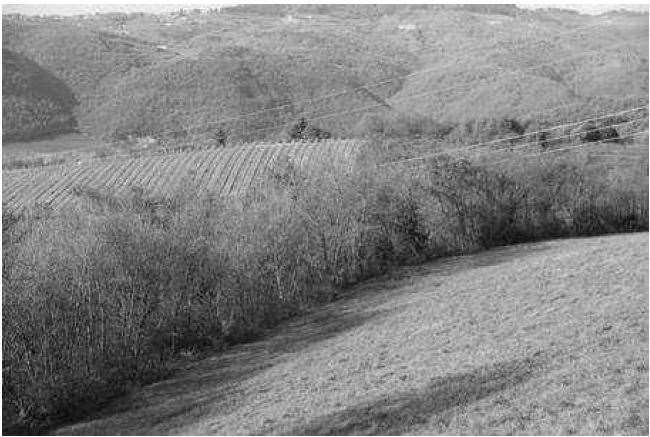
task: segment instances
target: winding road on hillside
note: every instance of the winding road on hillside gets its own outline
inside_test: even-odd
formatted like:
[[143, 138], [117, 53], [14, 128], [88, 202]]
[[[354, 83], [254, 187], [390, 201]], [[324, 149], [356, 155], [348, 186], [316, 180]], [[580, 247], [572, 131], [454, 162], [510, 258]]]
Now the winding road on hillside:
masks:
[[371, 280], [349, 290], [342, 298], [307, 315], [287, 321], [256, 341], [187, 365], [170, 379], [136, 390], [87, 421], [59, 429], [58, 434], [514, 434], [648, 434], [648, 233], [556, 240], [498, 248], [475, 255], [438, 260], [422, 266], [403, 268], [389, 275]]

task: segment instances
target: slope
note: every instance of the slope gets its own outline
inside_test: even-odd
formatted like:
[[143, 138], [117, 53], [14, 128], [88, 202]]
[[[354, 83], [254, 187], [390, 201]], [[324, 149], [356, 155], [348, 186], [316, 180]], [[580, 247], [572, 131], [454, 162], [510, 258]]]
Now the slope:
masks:
[[[129, 74], [103, 82], [97, 93], [97, 103], [85, 119], [100, 135], [120, 137], [120, 133], [142, 135], [149, 134], [206, 133], [222, 127], [228, 130], [230, 138], [249, 140], [264, 138], [280, 138], [284, 129], [300, 115], [310, 117], [339, 112], [347, 108], [360, 106], [373, 101], [355, 92], [330, 99], [312, 100], [335, 90], [349, 91], [356, 83], [387, 80], [408, 72], [409, 55], [400, 53], [398, 45], [374, 40], [361, 31], [346, 24], [312, 29], [252, 19], [242, 23], [240, 27], [226, 26], [217, 33], [203, 33], [181, 42], [178, 56], [166, 62], [132, 70]], [[349, 122], [339, 117], [318, 122], [328, 130], [342, 133]]]
[[[94, 102], [94, 96], [99, 83], [110, 77], [120, 77], [131, 69], [150, 64], [163, 56], [157, 52], [154, 44], [131, 38], [84, 23], [68, 22], [52, 18], [14, 19], [3, 16], [3, 48], [19, 55], [30, 62], [60, 79], [64, 86], [75, 98], [74, 115], [83, 131], [93, 133], [91, 129], [83, 122], [83, 118], [90, 109], [89, 102]], [[15, 95], [22, 95], [24, 89], [10, 82], [6, 88]], [[24, 75], [29, 71], [25, 67], [30, 64], [24, 63], [17, 65], [17, 72]], [[49, 89], [57, 89], [53, 85]], [[68, 111], [67, 106], [63, 112]]]
[[[395, 107], [401, 110], [413, 109], [442, 120], [457, 122], [480, 119], [509, 117], [556, 121], [616, 106], [617, 100], [633, 96], [647, 99], [647, 61], [648, 39], [647, 16], [615, 20], [605, 17], [574, 16], [557, 12], [553, 21], [540, 13], [516, 17], [503, 15], [461, 12], [449, 12], [447, 17], [423, 18], [411, 20], [424, 41], [435, 41], [440, 51], [420, 56], [423, 74], [414, 74], [393, 97]], [[544, 111], [558, 106], [565, 107], [563, 111]]]
[[3, 19], [3, 45], [34, 61], [65, 81], [79, 101], [76, 112], [81, 131], [112, 140], [135, 136], [210, 136], [219, 126], [227, 130], [231, 139], [278, 139], [286, 136], [286, 127], [302, 115], [336, 136], [367, 135], [362, 122], [364, 114], [423, 116], [454, 124], [483, 119], [537, 119], [541, 124], [617, 109], [633, 99], [648, 101], [648, 14], [613, 14], [591, 17], [560, 10], [526, 11], [503, 5], [436, 6], [416, 5], [405, 7], [365, 5], [291, 5], [283, 6], [247, 5], [209, 14], [189, 12], [167, 15], [132, 14], [128, 15], [101, 14], [84, 18]]
[[3, 49], [2, 54], [2, 65], [3, 69], [2, 82], [3, 129], [2, 136], [4, 141], [11, 140], [27, 140], [48, 134], [53, 134], [69, 132], [75, 129], [76, 123], [73, 112], [76, 101], [72, 92], [61, 80], [29, 59], [12, 51]]
[[129, 37], [111, 29], [106, 29], [89, 23], [76, 21], [69, 18], [65, 20], [58, 18], [25, 18], [19, 19], [3, 16], [3, 47], [19, 53], [37, 63], [59, 77], [71, 88], [82, 106], [85, 99], [93, 95], [95, 89], [103, 79], [112, 75], [119, 76], [134, 68], [150, 64], [162, 56], [156, 51], [155, 43]]
[[648, 434], [648, 233], [550, 241], [500, 248], [470, 256], [441, 260], [419, 267], [401, 269], [395, 275], [362, 283], [343, 298], [304, 317], [287, 322], [262, 339], [197, 362], [186, 363], [174, 378], [135, 391], [91, 420], [59, 429], [57, 434], [358, 434]]
[[22, 19], [3, 18], [3, 43], [60, 76], [72, 88], [80, 103], [77, 110], [80, 127], [85, 132], [110, 139], [168, 133], [185, 135], [190, 131], [208, 132], [215, 129], [210, 122], [265, 108], [283, 107], [236, 124], [225, 120], [232, 136], [246, 139], [277, 136], [296, 115], [307, 109], [326, 111], [366, 102], [363, 96], [352, 96], [334, 103], [322, 102], [315, 107], [303, 100], [332, 90], [349, 89], [348, 84], [370, 80], [382, 80], [407, 72], [408, 56], [401, 54], [399, 48], [383, 41], [373, 41], [346, 22], [313, 28], [239, 15], [188, 17], [154, 17], [145, 14], [126, 18], [117, 25], [102, 15], [85, 19], [76, 18]]

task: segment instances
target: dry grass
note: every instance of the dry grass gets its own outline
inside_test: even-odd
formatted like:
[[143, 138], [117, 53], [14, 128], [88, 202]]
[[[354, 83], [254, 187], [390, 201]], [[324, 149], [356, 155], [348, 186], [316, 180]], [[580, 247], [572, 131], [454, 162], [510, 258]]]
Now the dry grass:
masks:
[[394, 275], [365, 282], [322, 310], [282, 324], [259, 341], [233, 348], [225, 353], [191, 364], [174, 378], [134, 392], [89, 421], [57, 430], [57, 434], [534, 434], [623, 434], [648, 435], [648, 233], [563, 240], [504, 247], [470, 256], [452, 258], [398, 271]]

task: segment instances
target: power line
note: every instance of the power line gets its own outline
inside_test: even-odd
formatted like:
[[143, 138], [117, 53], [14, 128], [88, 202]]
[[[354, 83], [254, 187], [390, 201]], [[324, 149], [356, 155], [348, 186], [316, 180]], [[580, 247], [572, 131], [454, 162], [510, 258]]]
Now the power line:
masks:
[[[607, 118], [643, 109], [647, 109], [647, 105], [638, 107], [616, 112], [605, 114], [601, 116], [589, 118], [547, 128], [543, 130], [531, 132], [518, 136], [503, 138], [486, 142], [469, 145], [454, 149], [455, 152], [470, 150], [485, 145], [508, 140], [522, 138], [541, 132], [555, 130], [561, 128]], [[392, 162], [378, 165], [381, 166], [424, 159], [436, 156], [449, 152], [438, 152], [434, 153]], [[133, 152], [129, 154], [113, 154], [109, 156], [93, 158], [89, 161], [102, 161], [108, 158], [134, 158]], [[559, 106], [548, 108], [534, 113], [540, 114], [567, 106], [568, 105], [560, 105]], [[561, 139], [557, 138], [548, 138], [547, 141], [552, 141]], [[147, 154], [138, 154], [137, 157], [147, 156]], [[266, 147], [274, 147], [275, 145], [263, 145]], [[538, 143], [528, 143], [529, 146]], [[179, 152], [187, 151], [183, 149]], [[262, 128], [266, 130], [271, 128]], [[88, 159], [83, 162], [88, 162]]]
[[[598, 117], [594, 117], [547, 128], [543, 130], [526, 133], [520, 136], [503, 138], [487, 142], [474, 144], [455, 149], [456, 151], [475, 148], [484, 145], [496, 142], [526, 137], [541, 132], [555, 130], [559, 128], [594, 121], [600, 119], [605, 119], [614, 116], [646, 108], [648, 105], [617, 112], [606, 114]], [[405, 162], [424, 159], [428, 157], [436, 156], [445, 152], [438, 152], [432, 154], [424, 155], [417, 157], [399, 161], [395, 161], [395, 163]], [[534, 112], [534, 114], [541, 114], [555, 110], [564, 107], [569, 106], [564, 104]], [[112, 158], [133, 157], [133, 155], [131, 154], [122, 155], [117, 154], [109, 156]], [[275, 127], [270, 127], [252, 130], [257, 131], [275, 129]], [[104, 160], [106, 157], [94, 158], [97, 160]], [[547, 141], [557, 140], [557, 138], [549, 138]], [[386, 162], [385, 164], [381, 164], [381, 166], [391, 164]], [[537, 143], [529, 143], [533, 145]]]
[[[337, 116], [345, 115], [383, 107], [385, 106], [380, 103], [368, 105], [354, 108], [343, 112], [337, 111], [319, 115], [314, 117], [309, 117], [310, 120], [319, 120]], [[460, 86], [457, 86], [418, 93], [403, 96], [393, 97], [391, 101], [400, 101], [406, 99], [426, 97], [436, 95], [441, 92], [470, 87], [477, 85], [475, 84], [464, 84]], [[260, 132], [277, 129], [277, 126], [269, 126], [265, 127], [252, 129], [244, 129], [246, 133]], [[530, 70], [552, 64], [563, 60], [557, 60], [550, 63], [542, 64], [526, 69]], [[172, 130], [159, 133], [159, 134], [176, 133], [182, 131], [176, 130]], [[505, 71], [504, 74], [514, 74], [523, 70], [519, 70], [517, 71]], [[481, 80], [484, 82], [494, 77], [494, 76]], [[189, 128], [184, 131], [189, 131], [195, 128]], [[239, 118], [245, 122], [246, 118]], [[578, 57], [583, 55], [573, 56], [572, 58]], [[569, 105], [560, 105], [564, 107]], [[557, 109], [558, 107], [552, 108]]]
[[[399, 164], [407, 162], [417, 161], [446, 154], [470, 151], [482, 145], [492, 143], [490, 142], [485, 142], [458, 148], [451, 151], [442, 151], [411, 158], [389, 162], [378, 165], [380, 167]], [[572, 125], [576, 125], [600, 118], [607, 118], [616, 115], [637, 110], [644, 107], [642, 107], [605, 115], [601, 117], [581, 120], [568, 124], [560, 125], [557, 127], [564, 127]], [[530, 143], [519, 144], [508, 151], [519, 150], [528, 146], [540, 144], [538, 142], [528, 142]], [[556, 141], [564, 138], [568, 138], [577, 134], [573, 133], [572, 133], [558, 137], [545, 139], [548, 141]], [[638, 120], [632, 120], [624, 122], [603, 127], [614, 127], [633, 122]], [[604, 128], [602, 127], [592, 128], [579, 133], [581, 134], [598, 130]], [[479, 152], [482, 153], [493, 152], [493, 150]], [[509, 150], [504, 148], [496, 149], [497, 150]]]
[[[241, 120], [245, 121], [249, 116], [292, 106], [296, 103], [303, 103], [308, 102], [313, 103], [330, 98], [352, 93], [364, 89], [394, 82], [394, 81], [423, 74], [432, 71], [439, 70], [439, 67], [432, 67], [427, 69], [418, 71], [383, 81], [372, 84], [367, 84], [345, 91], [338, 92], [321, 96], [315, 99], [308, 99], [288, 104], [278, 105], [274, 107], [261, 109], [253, 112], [221, 119], [218, 121], [208, 121], [204, 125], [221, 124], [225, 121], [234, 121]], [[570, 55], [547, 62], [515, 70], [506, 70], [502, 67], [497, 67], [496, 72], [493, 67], [485, 68], [493, 74], [488, 78], [481, 79], [485, 81], [501, 73], [509, 75], [531, 70], [592, 54], [597, 54], [604, 50], [610, 49], [632, 43], [637, 42], [637, 40], [627, 40], [629, 41], [620, 42], [574, 55]], [[375, 104], [344, 112], [346, 113], [336, 112], [311, 118], [313, 119], [320, 119], [339, 114], [345, 114], [385, 106], [382, 104]], [[437, 93], [454, 90], [460, 88], [459, 86], [453, 86], [445, 89], [438, 89], [430, 93]], [[275, 127], [270, 127], [250, 130], [246, 132], [254, 132], [275, 129]], [[182, 132], [181, 130], [171, 130], [162, 132], [162, 134]], [[464, 84], [463, 86], [470, 86], [476, 84]], [[397, 97], [392, 100], [405, 98], [403, 97]], [[194, 129], [194, 126], [184, 130]], [[424, 93], [420, 95], [429, 95]], [[407, 98], [412, 96], [404, 96]]]
[[[509, 162], [516, 159], [523, 159], [533, 157], [537, 157], [541, 158], [550, 154], [565, 151], [577, 149], [591, 145], [601, 144], [605, 141], [599, 141], [595, 142], [590, 142], [549, 150], [540, 153], [540, 152], [522, 155], [515, 154], [505, 159], [497, 161], [484, 163], [491, 166]], [[650, 132], [647, 129], [643, 131], [639, 131], [620, 137], [620, 139], [627, 138], [646, 133]]]
[[[596, 127], [582, 131], [578, 132], [574, 132], [556, 137], [552, 138], [547, 138], [545, 141], [551, 142], [580, 135], [591, 132], [595, 132], [605, 128], [611, 128], [621, 126], [627, 124], [633, 123], [640, 120], [640, 119], [634, 119], [614, 124], [603, 126]], [[491, 151], [501, 151], [503, 150], [514, 151], [522, 149], [526, 147], [539, 144], [539, 140], [534, 142], [531, 142], [520, 144], [512, 148], [502, 147], [496, 149], [492, 149]], [[486, 150], [478, 152], [479, 154], [488, 152], [491, 150]], [[577, 124], [581, 124], [584, 122], [578, 122]], [[620, 138], [625, 138], [623, 137], [617, 137]], [[473, 150], [473, 148], [469, 150]]]
[[[548, 150], [541, 153], [536, 153], [524, 155], [514, 155], [513, 157], [488, 164], [492, 165], [498, 164], [510, 161], [514, 158], [525, 158], [534, 156], [541, 157], [551, 153], [556, 153], [562, 151], [571, 150], [591, 145], [598, 144], [602, 144], [604, 141], [600, 141], [596, 142], [591, 142], [583, 143], [576, 145], [560, 148]], [[643, 131], [639, 131], [620, 137], [621, 138], [627, 138], [646, 133], [650, 132], [647, 129]]]
[[[222, 123], [223, 121], [234, 120], [238, 120], [253, 115], [270, 111], [276, 109], [292, 106], [296, 103], [313, 103], [339, 96], [353, 93], [362, 90], [392, 83], [397, 80], [401, 80], [409, 77], [413, 77], [433, 71], [440, 70], [440, 66], [435, 66], [430, 68], [395, 77], [390, 79], [368, 84], [361, 85], [349, 90], [340, 91], [320, 96], [314, 99], [304, 99], [290, 104], [280, 105], [275, 107], [262, 109], [248, 113], [236, 116], [224, 118], [218, 121], [212, 122], [208, 122], [208, 124]], [[633, 42], [635, 42], [635, 40], [624, 42], [619, 42], [612, 45], [603, 47], [598, 49], [592, 49], [587, 52], [597, 53], [598, 51]], [[468, 53], [484, 51], [486, 48], [479, 48]], [[434, 50], [423, 50], [420, 52], [437, 52], [438, 48]], [[550, 64], [540, 64], [540, 66], [548, 65]], [[418, 52], [412, 52], [412, 54], [418, 54]], [[447, 68], [451, 68], [455, 66], [447, 66]], [[553, 63], [557, 62], [557, 60], [550, 62]], [[596, 26], [587, 26], [591, 28]], [[574, 33], [575, 31], [566, 33]]]
[[[471, 149], [487, 145], [494, 144], [505, 141], [509, 141], [513, 140], [522, 139], [530, 136], [548, 132], [576, 125], [614, 117], [631, 112], [639, 111], [644, 109], [648, 110], [648, 105], [637, 107], [617, 112], [606, 114], [599, 116], [568, 123], [558, 125], [542, 129], [541, 130], [528, 132], [520, 135], [502, 138], [475, 144], [467, 147]], [[546, 138], [546, 141], [554, 141], [563, 137], [556, 137], [554, 138]], [[620, 124], [637, 120], [629, 120]], [[610, 125], [606, 127], [616, 126], [614, 125]]]
[[[574, 55], [549, 62], [540, 64], [522, 69], [512, 71], [503, 71], [504, 69], [494, 72], [490, 77], [482, 79], [481, 82], [486, 82], [499, 74], [499, 72], [508, 75], [519, 73], [523, 71], [532, 70], [567, 60], [584, 56], [589, 53], [583, 53], [578, 55]], [[393, 97], [391, 101], [401, 100], [418, 97], [423, 97], [435, 95], [444, 92], [463, 88], [476, 86], [476, 83], [471, 83], [436, 90], [403, 96]], [[323, 119], [339, 115], [344, 115], [377, 108], [383, 107], [385, 106], [380, 103], [359, 107], [343, 112], [337, 111], [313, 117], [310, 117], [310, 120], [316, 120]], [[249, 130], [246, 132], [252, 132], [268, 130], [272, 129], [272, 127]], [[629, 42], [625, 43], [619, 43], [608, 47], [611, 48], [629, 43]], [[598, 51], [593, 51], [594, 53]]]

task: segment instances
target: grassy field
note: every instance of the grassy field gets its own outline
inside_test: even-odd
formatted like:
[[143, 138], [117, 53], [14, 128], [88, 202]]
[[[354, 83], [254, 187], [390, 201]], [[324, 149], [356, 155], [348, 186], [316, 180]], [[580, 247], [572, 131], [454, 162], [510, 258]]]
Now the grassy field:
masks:
[[30, 141], [16, 141], [12, 142], [4, 141], [2, 148], [2, 170], [22, 169], [69, 163], [91, 159], [108, 153], [117, 154], [117, 148], [80, 133], [59, 134]]
[[58, 135], [53, 137], [29, 141], [4, 142], [3, 147], [3, 158], [18, 158], [22, 156], [28, 156], [31, 154], [37, 154], [90, 151], [97, 146], [97, 140], [90, 138], [85, 134], [74, 134]]
[[417, 267], [402, 268], [393, 274], [360, 284], [333, 303], [305, 316], [283, 323], [260, 340], [196, 362], [186, 362], [176, 377], [132, 392], [86, 422], [58, 429], [57, 434], [430, 434], [619, 434], [648, 435], [648, 233], [622, 235], [560, 240], [498, 248], [475, 255], [445, 259]]

